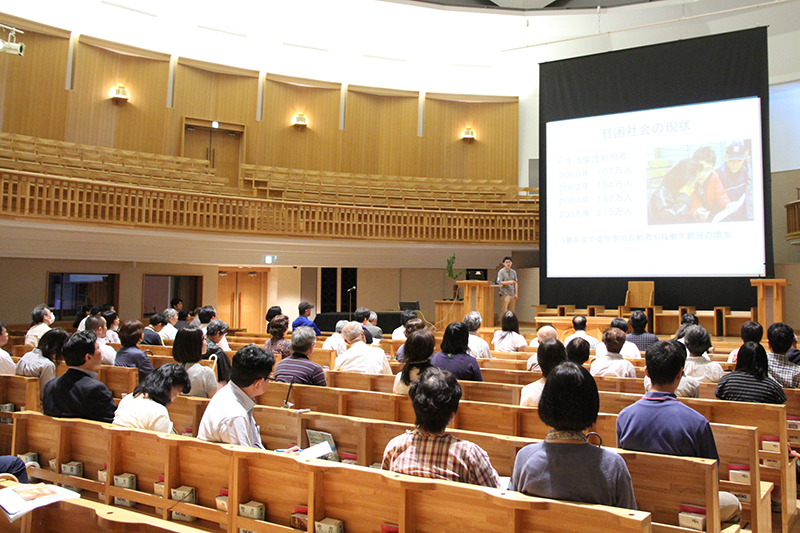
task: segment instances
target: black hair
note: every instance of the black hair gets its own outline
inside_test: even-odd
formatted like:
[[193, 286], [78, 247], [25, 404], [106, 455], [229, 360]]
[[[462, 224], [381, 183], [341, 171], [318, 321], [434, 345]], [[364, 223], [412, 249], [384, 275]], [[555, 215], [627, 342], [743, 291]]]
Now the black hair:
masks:
[[85, 324], [85, 329], [88, 330], [95, 331], [102, 326], [106, 325], [105, 320], [99, 315], [92, 315], [87, 318]]
[[554, 368], [547, 379], [538, 404], [538, 413], [540, 418], [545, 424], [558, 430], [582, 431], [591, 426], [596, 422], [599, 409], [599, 393], [594, 379], [585, 368], [567, 360]]
[[96, 334], [92, 331], [84, 331], [75, 333], [66, 340], [62, 349], [62, 354], [67, 365], [73, 367], [81, 366], [86, 363], [86, 355], [93, 355], [95, 352], [95, 344], [97, 339]]
[[519, 333], [519, 323], [517, 317], [513, 311], [507, 311], [502, 317], [501, 323], [502, 331], [511, 331]]
[[280, 306], [273, 306], [268, 309], [268, 310], [265, 316], [265, 321], [269, 324], [274, 317], [283, 314]]
[[421, 372], [418, 380], [412, 384], [409, 393], [416, 416], [415, 425], [424, 431], [431, 433], [442, 433], [449, 423], [453, 415], [457, 411], [459, 402], [462, 396], [462, 390], [456, 378], [449, 372], [432, 366]]
[[102, 310], [101, 306], [99, 306], [95, 305], [91, 307], [90, 312], [90, 316], [94, 316], [99, 314]]
[[469, 330], [463, 322], [453, 322], [446, 327], [441, 344], [441, 351], [447, 354], [464, 354], [468, 353]]
[[178, 330], [173, 344], [172, 351], [173, 358], [179, 363], [193, 363], [198, 361], [202, 358], [203, 352], [202, 346], [204, 337], [203, 331], [199, 328], [190, 326]]
[[175, 308], [177, 305], [182, 303], [183, 302], [181, 298], [176, 298], [178, 297], [174, 298], [170, 301], [170, 307]]
[[118, 314], [114, 311], [107, 311], [100, 314], [105, 319], [107, 328], [111, 329], [114, 323], [118, 319]]
[[171, 404], [171, 393], [173, 387], [182, 386], [182, 394], [188, 394], [191, 389], [191, 384], [189, 376], [187, 372], [180, 364], [170, 363], [161, 366], [156, 369], [146, 377], [144, 381], [138, 384], [133, 391], [134, 396], [141, 393], [145, 394], [152, 400], [164, 406]]
[[575, 315], [572, 320], [573, 327], [576, 331], [585, 330], [587, 325], [587, 320], [585, 316], [581, 315]]
[[567, 360], [571, 361], [579, 365], [582, 365], [587, 362], [590, 356], [590, 345], [588, 341], [580, 337], [575, 337], [566, 345], [566, 354]]
[[164, 315], [159, 313], [155, 313], [150, 317], [149, 322], [151, 326], [164, 325], [166, 325], [168, 321]]
[[35, 325], [43, 322], [45, 314], [46, 314], [47, 306], [46, 304], [40, 304], [35, 307], [31, 313], [32, 325]]
[[433, 334], [425, 328], [420, 330], [416, 330], [409, 335], [404, 344], [404, 348], [405, 364], [401, 372], [401, 381], [406, 385], [411, 385], [410, 374], [412, 369], [416, 368], [421, 372], [431, 366], [430, 358], [433, 354], [435, 346], [435, 339]]
[[364, 307], [360, 307], [355, 310], [353, 315], [356, 322], [363, 323], [364, 320], [368, 318], [370, 314], [370, 310]]
[[216, 312], [213, 306], [205, 306], [200, 309], [197, 315], [199, 319], [202, 324], [206, 324], [216, 317]]
[[697, 316], [695, 314], [691, 313], [685, 313], [681, 318], [681, 324], [695, 325], [699, 325], [699, 320]]
[[643, 333], [647, 325], [648, 321], [646, 314], [640, 310], [636, 310], [631, 314], [630, 319], [630, 324], [632, 328], [634, 333], [639, 334]]
[[404, 327], [408, 321], [412, 319], [417, 318], [417, 314], [415, 310], [407, 310], [402, 312], [401, 317], [401, 323]]
[[781, 354], [785, 354], [791, 347], [794, 341], [795, 335], [794, 331], [789, 325], [779, 322], [769, 326], [767, 334], [769, 344], [774, 353]]
[[179, 321], [186, 321], [190, 313], [189, 309], [184, 308], [178, 312], [178, 317]]
[[627, 333], [628, 327], [628, 322], [623, 318], [614, 318], [611, 322], [609, 328], [616, 328], [621, 330], [625, 333]]
[[72, 327], [77, 328], [83, 320], [85, 318], [89, 316], [89, 311], [90, 307], [86, 305], [82, 305], [76, 313], [76, 317], [73, 323]]
[[234, 355], [232, 359], [232, 366], [230, 380], [241, 388], [247, 388], [259, 379], [267, 379], [271, 374], [275, 361], [274, 356], [270, 353], [259, 347], [254, 344], [250, 344], [238, 350]]
[[63, 347], [70, 335], [62, 328], [53, 328], [43, 334], [39, 341], [37, 348], [45, 358], [57, 365], [62, 356]]
[[693, 154], [691, 158], [699, 162], [706, 162], [710, 163], [712, 167], [716, 164], [716, 155], [713, 149], [708, 146], [703, 146], [705, 147], [698, 148]]
[[650, 345], [645, 352], [645, 357], [647, 373], [654, 385], [666, 385], [674, 382], [682, 368], [684, 367], [686, 359], [686, 350], [682, 343], [675, 341], [659, 341]]
[[547, 378], [554, 368], [566, 360], [566, 350], [563, 344], [557, 339], [546, 339], [540, 343], [537, 352], [537, 361], [542, 371], [543, 377]]
[[768, 362], [766, 352], [762, 345], [758, 343], [747, 341], [738, 349], [737, 361], [735, 370], [747, 373], [753, 376], [760, 381], [764, 379], [767, 375], [768, 367]]
[[747, 321], [742, 326], [740, 330], [740, 336], [743, 342], [751, 342], [760, 343], [763, 337], [763, 327], [760, 323], [753, 321]]
[[507, 260], [512, 260], [512, 262], [513, 262], [512, 258], [510, 256], [506, 256], [506, 258], [505, 256], [502, 262], [504, 263]]
[[132, 320], [130, 321], [126, 321], [122, 324], [118, 333], [122, 347], [133, 347], [137, 345], [141, 339], [144, 328], [143, 324], [137, 320]]
[[101, 306], [100, 307], [100, 312], [101, 314], [105, 312], [110, 311], [114, 309], [114, 305], [109, 303], [108, 303]]
[[701, 326], [690, 326], [685, 330], [684, 343], [690, 354], [695, 356], [699, 356], [706, 352], [712, 345], [709, 333], [706, 329]]

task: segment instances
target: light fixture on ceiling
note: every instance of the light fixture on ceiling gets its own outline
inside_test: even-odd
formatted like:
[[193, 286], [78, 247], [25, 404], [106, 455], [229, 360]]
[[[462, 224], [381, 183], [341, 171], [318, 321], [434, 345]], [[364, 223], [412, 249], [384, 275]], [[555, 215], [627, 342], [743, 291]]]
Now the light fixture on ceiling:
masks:
[[24, 43], [20, 43], [16, 42], [16, 33], [24, 34], [24, 32], [13, 27], [0, 24], [0, 28], [10, 33], [7, 40], [0, 39], [0, 52], [22, 56], [24, 55], [25, 46]]
[[118, 104], [126, 102], [129, 100], [129, 91], [123, 84], [119, 84], [108, 93], [113, 102]]
[[475, 138], [475, 132], [471, 126], [467, 126], [462, 132], [461, 136], [462, 140], [468, 143], [472, 142]]
[[307, 117], [302, 112], [298, 112], [292, 119], [292, 124], [295, 128], [300, 129], [305, 129], [308, 125]]

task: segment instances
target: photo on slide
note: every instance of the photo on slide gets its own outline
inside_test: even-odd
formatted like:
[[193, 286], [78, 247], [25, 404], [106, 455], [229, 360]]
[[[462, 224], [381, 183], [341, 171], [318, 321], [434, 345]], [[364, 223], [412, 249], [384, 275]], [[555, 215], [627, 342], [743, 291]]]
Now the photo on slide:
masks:
[[754, 217], [753, 201], [752, 144], [750, 139], [719, 141], [701, 145], [688, 145], [654, 148], [647, 164], [647, 177], [648, 225], [752, 221]]

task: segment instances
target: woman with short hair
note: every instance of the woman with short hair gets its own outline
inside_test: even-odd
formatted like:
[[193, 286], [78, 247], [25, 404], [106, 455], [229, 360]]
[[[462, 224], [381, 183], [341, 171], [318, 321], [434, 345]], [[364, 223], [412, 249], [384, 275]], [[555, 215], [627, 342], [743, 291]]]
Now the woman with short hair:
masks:
[[181, 392], [185, 393], [190, 390], [190, 381], [187, 371], [177, 364], [171, 363], [161, 366], [149, 375], [145, 381], [138, 384], [132, 393], [123, 397], [115, 413], [113, 424], [126, 427], [169, 433], [173, 431], [167, 407]]
[[735, 370], [720, 379], [715, 392], [715, 396], [722, 400], [762, 403], [781, 404], [785, 403], [787, 399], [782, 387], [768, 375], [768, 360], [764, 347], [757, 342], [747, 342], [739, 348]]
[[617, 453], [589, 443], [584, 431], [596, 422], [599, 409], [599, 396], [596, 383], [588, 371], [572, 362], [567, 361], [553, 369], [547, 379], [538, 406], [539, 418], [552, 429], [544, 440], [524, 447], [517, 455], [509, 488], [533, 496], [635, 509], [637, 508], [630, 475], [625, 462]]
[[143, 340], [144, 325], [136, 319], [131, 321], [125, 321], [120, 328], [119, 334], [121, 347], [117, 352], [115, 362], [115, 366], [129, 367], [134, 367], [138, 368], [139, 382], [143, 382], [154, 370], [152, 363], [145, 353], [136, 346]]
[[43, 394], [45, 385], [51, 380], [55, 378], [56, 366], [62, 357], [62, 349], [64, 344], [69, 337], [68, 333], [62, 328], [53, 328], [45, 333], [41, 338], [37, 347], [22, 356], [16, 365], [16, 375], [39, 378], [40, 386], [40, 394]]
[[271, 352], [275, 358], [276, 362], [281, 360], [282, 358], [291, 356], [292, 353], [291, 340], [283, 338], [289, 326], [289, 318], [285, 315], [280, 314], [273, 317], [269, 324], [268, 332], [273, 337], [267, 341], [264, 348], [269, 352]]
[[218, 388], [217, 378], [212, 368], [198, 364], [206, 350], [206, 343], [202, 329], [192, 326], [178, 330], [172, 349], [173, 357], [188, 373], [191, 385], [190, 390], [184, 395], [206, 398], [212, 398]]
[[431, 364], [436, 367], [451, 372], [458, 380], [483, 381], [480, 368], [476, 359], [470, 355], [468, 346], [469, 334], [467, 326], [462, 322], [453, 322], [446, 327], [441, 345], [441, 351], [435, 354], [431, 359]]
[[[407, 321], [405, 325], [404, 334], [407, 339], [413, 332], [427, 329], [424, 321], [418, 318], [414, 318]], [[395, 359], [399, 362], [405, 362], [406, 358], [405, 353], [405, 343], [396, 350]]]

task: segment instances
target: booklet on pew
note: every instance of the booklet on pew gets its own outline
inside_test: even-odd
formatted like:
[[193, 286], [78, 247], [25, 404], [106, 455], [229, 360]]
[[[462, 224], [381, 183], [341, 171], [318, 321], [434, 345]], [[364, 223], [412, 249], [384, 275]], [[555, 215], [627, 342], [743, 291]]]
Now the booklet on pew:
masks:
[[0, 507], [10, 522], [13, 522], [21, 516], [37, 508], [63, 500], [80, 498], [80, 494], [65, 488], [50, 484], [38, 483], [40, 484], [17, 484], [0, 490]]
[[309, 443], [309, 447], [319, 444], [326, 441], [330, 446], [331, 452], [319, 457], [321, 459], [340, 462], [341, 461], [333, 438], [330, 433], [315, 430], [307, 429], [306, 430]]

